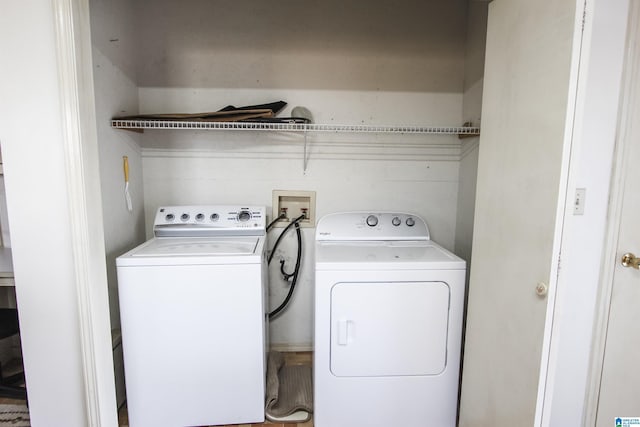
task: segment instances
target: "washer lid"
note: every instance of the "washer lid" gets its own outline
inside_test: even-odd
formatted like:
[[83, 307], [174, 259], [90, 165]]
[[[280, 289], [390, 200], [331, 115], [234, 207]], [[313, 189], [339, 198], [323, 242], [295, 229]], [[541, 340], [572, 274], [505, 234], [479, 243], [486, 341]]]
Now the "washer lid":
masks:
[[117, 258], [116, 263], [119, 267], [126, 265], [133, 266], [138, 265], [219, 264], [260, 263], [264, 249], [264, 236], [236, 236], [234, 237], [169, 238], [155, 237]]
[[227, 238], [220, 237], [216, 238], [190, 238], [186, 239], [172, 238], [160, 238], [152, 239], [149, 244], [132, 254], [133, 257], [164, 256], [198, 256], [202, 255], [213, 256], [238, 255], [250, 255], [254, 254], [258, 243], [258, 237], [239, 237]]
[[345, 270], [376, 269], [464, 269], [466, 265], [465, 261], [432, 241], [426, 240], [419, 241], [345, 241], [341, 242], [329, 241], [321, 241], [316, 244], [316, 269], [321, 270]]

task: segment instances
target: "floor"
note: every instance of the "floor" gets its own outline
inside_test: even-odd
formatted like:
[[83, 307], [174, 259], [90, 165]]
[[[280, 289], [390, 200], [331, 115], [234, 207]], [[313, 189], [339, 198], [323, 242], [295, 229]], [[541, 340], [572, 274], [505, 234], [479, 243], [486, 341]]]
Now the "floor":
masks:
[[[287, 352], [282, 354], [284, 354], [285, 364], [290, 365], [311, 365], [312, 359], [312, 352]], [[257, 427], [261, 426], [278, 427], [313, 427], [313, 419], [304, 423], [297, 424], [295, 423], [275, 423], [267, 422], [259, 424], [245, 424], [222, 426], [214, 426], [217, 427]], [[119, 427], [129, 427], [126, 405], [119, 411]]]
[[[3, 364], [2, 367], [3, 374], [8, 376], [22, 372], [22, 367], [20, 359], [13, 359]], [[26, 401], [22, 400], [0, 397], [0, 404], [9, 404], [22, 405]], [[16, 385], [24, 386], [24, 382]]]
[[[26, 402], [23, 400], [14, 399], [8, 398], [0, 397], [0, 404], [9, 404], [18, 405], [22, 405]], [[302, 424], [299, 426], [303, 426], [304, 425]], [[307, 427], [305, 424], [304, 426]]]

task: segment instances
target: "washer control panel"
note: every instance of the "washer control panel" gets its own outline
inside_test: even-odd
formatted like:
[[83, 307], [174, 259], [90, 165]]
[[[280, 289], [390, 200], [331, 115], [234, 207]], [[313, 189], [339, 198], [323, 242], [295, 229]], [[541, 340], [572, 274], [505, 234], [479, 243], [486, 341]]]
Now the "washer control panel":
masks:
[[367, 240], [430, 240], [428, 226], [423, 219], [415, 214], [394, 212], [345, 212], [326, 215], [317, 223], [316, 240], [356, 241]]
[[260, 206], [199, 205], [191, 206], [166, 206], [158, 208], [154, 222], [154, 234], [158, 237], [200, 237], [224, 235], [264, 235], [266, 227], [266, 207]]

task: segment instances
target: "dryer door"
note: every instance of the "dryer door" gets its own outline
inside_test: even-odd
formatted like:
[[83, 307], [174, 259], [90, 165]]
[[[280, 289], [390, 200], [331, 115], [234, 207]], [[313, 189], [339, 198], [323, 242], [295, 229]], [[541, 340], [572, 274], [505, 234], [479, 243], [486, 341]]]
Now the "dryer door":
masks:
[[447, 359], [447, 345], [450, 290], [445, 282], [390, 282], [356, 283], [336, 283], [331, 290], [331, 370], [334, 375], [341, 377], [437, 375], [445, 370]]

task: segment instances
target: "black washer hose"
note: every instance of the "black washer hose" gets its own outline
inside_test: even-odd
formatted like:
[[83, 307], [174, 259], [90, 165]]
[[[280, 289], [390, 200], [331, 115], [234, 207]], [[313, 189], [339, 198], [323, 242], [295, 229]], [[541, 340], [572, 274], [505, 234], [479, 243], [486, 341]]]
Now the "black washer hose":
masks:
[[[269, 313], [269, 319], [272, 319], [281, 313], [288, 304], [293, 294], [297, 282], [301, 262], [302, 246], [302, 240], [299, 221], [306, 217], [302, 215], [297, 218], [283, 230], [275, 244], [268, 261], [270, 263], [276, 248], [282, 237], [291, 226], [295, 226], [297, 237], [297, 242], [298, 246], [296, 262], [294, 271], [290, 276], [292, 280], [288, 293], [283, 302], [275, 309]], [[283, 271], [283, 266], [281, 266], [281, 270]]]
[[[301, 215], [295, 219], [289, 224], [287, 226], [281, 233], [275, 243], [272, 249], [268, 259], [268, 264], [270, 264], [275, 254], [276, 250], [287, 231], [293, 226], [306, 217], [306, 215], [302, 214], [304, 215]], [[271, 223], [273, 224], [277, 221], [275, 220]]]
[[266, 232], [267, 232], [280, 220], [286, 218], [286, 216], [285, 214], [281, 214], [270, 223], [268, 224], [266, 228]]

